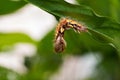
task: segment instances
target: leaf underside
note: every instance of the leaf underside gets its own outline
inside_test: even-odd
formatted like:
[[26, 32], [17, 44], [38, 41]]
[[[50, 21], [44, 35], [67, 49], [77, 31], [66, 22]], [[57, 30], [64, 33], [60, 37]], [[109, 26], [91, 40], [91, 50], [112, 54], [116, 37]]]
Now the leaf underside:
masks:
[[120, 39], [120, 38], [118, 38], [120, 35], [120, 31], [119, 33], [120, 28], [120, 24], [118, 23], [114, 20], [107, 17], [103, 17], [99, 16], [93, 12], [93, 10], [91, 8], [79, 5], [75, 5], [68, 3], [64, 1], [56, 0], [46, 0], [48, 1], [42, 0], [26, 0], [29, 2], [37, 6], [51, 14], [57, 17], [58, 18], [65, 17], [69, 17], [69, 18], [77, 20], [85, 24], [89, 31], [92, 36], [98, 40], [105, 43], [111, 43], [115, 46], [118, 51], [119, 51], [120, 47], [117, 45], [115, 44], [118, 44]]

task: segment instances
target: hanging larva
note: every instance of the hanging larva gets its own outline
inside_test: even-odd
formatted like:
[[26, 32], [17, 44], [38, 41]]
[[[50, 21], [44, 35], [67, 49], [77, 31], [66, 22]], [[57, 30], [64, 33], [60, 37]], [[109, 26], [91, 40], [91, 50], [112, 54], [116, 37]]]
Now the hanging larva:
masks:
[[63, 52], [66, 47], [66, 41], [64, 39], [64, 32], [69, 29], [71, 28], [75, 30], [74, 31], [79, 33], [82, 32], [87, 32], [87, 28], [78, 22], [74, 20], [72, 20], [68, 18], [62, 18], [58, 24], [56, 28], [55, 35], [54, 46], [55, 52], [59, 53]]

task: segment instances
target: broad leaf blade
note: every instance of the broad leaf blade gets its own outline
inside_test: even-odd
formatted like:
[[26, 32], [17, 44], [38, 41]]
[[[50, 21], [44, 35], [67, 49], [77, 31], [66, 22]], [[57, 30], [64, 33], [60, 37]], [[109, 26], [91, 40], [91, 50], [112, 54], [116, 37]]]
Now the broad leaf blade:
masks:
[[96, 1], [92, 0], [75, 0], [80, 4], [85, 5], [91, 7], [94, 11], [100, 15], [107, 16], [117, 20], [120, 21], [120, 14], [119, 16], [120, 12], [120, 8], [119, 10], [120, 4], [120, 0], [94, 0]]
[[[119, 37], [120, 35], [120, 31], [119, 33], [120, 28], [120, 24], [109, 18], [105, 17], [101, 17], [95, 14], [90, 8], [83, 6], [70, 4], [64, 1], [56, 0], [50, 0], [44, 1], [46, 0], [42, 1], [44, 0], [26, 0], [29, 2], [37, 6], [50, 13], [56, 16], [61, 17], [66, 17], [66, 16], [80, 21], [84, 23], [85, 23], [85, 24], [88, 28], [91, 34], [96, 37], [96, 36], [101, 38], [100, 42], [101, 41], [102, 41], [106, 39], [106, 40], [108, 40], [103, 42], [110, 43], [112, 42], [115, 46], [117, 45], [113, 42], [115, 41], [114, 39], [118, 38], [117, 39], [118, 39], [119, 42], [119, 38], [116, 37]], [[96, 34], [94, 34], [94, 31], [99, 32]], [[103, 36], [103, 39], [100, 37]], [[102, 34], [99, 34], [100, 33]], [[105, 36], [107, 37], [104, 37]]]

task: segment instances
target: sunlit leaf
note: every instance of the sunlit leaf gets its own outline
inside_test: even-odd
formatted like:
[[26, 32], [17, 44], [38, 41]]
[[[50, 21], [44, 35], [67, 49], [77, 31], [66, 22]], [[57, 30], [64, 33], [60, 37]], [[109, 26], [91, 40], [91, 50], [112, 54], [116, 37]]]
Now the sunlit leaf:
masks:
[[2, 49], [4, 47], [10, 46], [14, 45], [14, 44], [19, 42], [28, 43], [36, 44], [37, 43], [28, 36], [24, 34], [20, 33], [0, 33], [0, 49]]

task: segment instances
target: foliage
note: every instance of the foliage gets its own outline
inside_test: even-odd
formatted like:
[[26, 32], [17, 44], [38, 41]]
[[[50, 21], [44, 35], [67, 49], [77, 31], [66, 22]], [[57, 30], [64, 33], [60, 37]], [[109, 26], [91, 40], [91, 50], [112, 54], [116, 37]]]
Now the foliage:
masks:
[[22, 0], [0, 0], [0, 15], [2, 15], [14, 12], [15, 11], [22, 7], [26, 4], [26, 2]]
[[[50, 31], [42, 40], [40, 40], [36, 46], [38, 50], [37, 55], [31, 58], [25, 58], [25, 65], [28, 67], [29, 71], [28, 73], [22, 76], [19, 75], [19, 76], [18, 80], [48, 80], [49, 78], [52, 74], [53, 73], [57, 71], [62, 62], [62, 57], [69, 54], [74, 55], [80, 56], [85, 54], [89, 52], [99, 52], [102, 56], [102, 61], [97, 65], [95, 74], [87, 80], [120, 80], [119, 73], [120, 75], [120, 68], [119, 70], [120, 64], [120, 60], [119, 62], [120, 54], [120, 34], [119, 29], [120, 31], [120, 25], [118, 22], [120, 19], [119, 13], [120, 13], [119, 7], [120, 3], [119, 0], [95, 0], [97, 1], [91, 0], [75, 0], [80, 4], [76, 5], [68, 3], [63, 0], [26, 0], [26, 1], [35, 5], [51, 14], [55, 16], [58, 21], [61, 17], [68, 17], [72, 19], [74, 19], [81, 22], [85, 24], [88, 29], [89, 33], [85, 33], [77, 34], [70, 30], [66, 32], [65, 37], [66, 40], [68, 44], [66, 50], [63, 52], [66, 54], [55, 55], [53, 49], [54, 30]], [[9, 33], [11, 34], [0, 34], [0, 39], [1, 37], [0, 44], [0, 48], [1, 50], [3, 46], [10, 44], [8, 45], [12, 45], [17, 42], [22, 42], [37, 43], [24, 34], [13, 34]], [[6, 8], [10, 10], [8, 10], [2, 9], [6, 11], [0, 14], [2, 14], [11, 12], [25, 5], [26, 3], [22, 2], [24, 3], [24, 5], [20, 3], [21, 6], [14, 8], [16, 7]], [[7, 3], [3, 1], [2, 1], [2, 3]], [[11, 40], [7, 41], [5, 41], [9, 39]], [[2, 78], [5, 80], [8, 80], [6, 79]], [[105, 7], [108, 6], [110, 7]], [[1, 71], [2, 72], [3, 68]]]
[[15, 44], [16, 43], [20, 42], [27, 43], [25, 42], [30, 43], [36, 44], [36, 42], [26, 35], [21, 33], [0, 33], [0, 49], [1, 51], [3, 47], [11, 46]]

